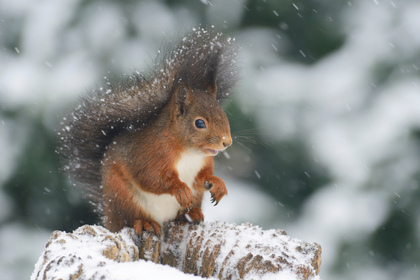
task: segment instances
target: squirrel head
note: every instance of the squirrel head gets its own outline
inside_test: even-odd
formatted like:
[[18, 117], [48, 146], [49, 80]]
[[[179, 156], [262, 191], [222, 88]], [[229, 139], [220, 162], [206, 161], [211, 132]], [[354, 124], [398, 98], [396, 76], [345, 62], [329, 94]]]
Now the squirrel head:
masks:
[[203, 153], [209, 156], [213, 156], [224, 150], [233, 143], [228, 120], [218, 101], [225, 95], [227, 89], [233, 80], [229, 65], [234, 62], [226, 60], [232, 57], [229, 48], [230, 44], [219, 40], [218, 36], [212, 37], [210, 33], [199, 29], [191, 38], [184, 41], [175, 53], [173, 59], [178, 63], [169, 63], [177, 67], [172, 68], [173, 81], [170, 91], [169, 109], [171, 122], [170, 126], [177, 141], [182, 144], [185, 148]]
[[188, 149], [196, 152], [203, 153], [208, 156], [213, 156], [217, 155], [219, 151], [223, 151], [232, 144], [232, 140], [230, 132], [230, 126], [226, 115], [216, 98], [217, 94], [217, 86], [214, 79], [210, 76], [209, 82], [206, 87], [197, 88], [190, 86], [186, 80], [179, 79], [174, 87], [171, 100], [169, 104], [171, 115], [171, 129], [174, 129], [173, 134], [182, 145]]

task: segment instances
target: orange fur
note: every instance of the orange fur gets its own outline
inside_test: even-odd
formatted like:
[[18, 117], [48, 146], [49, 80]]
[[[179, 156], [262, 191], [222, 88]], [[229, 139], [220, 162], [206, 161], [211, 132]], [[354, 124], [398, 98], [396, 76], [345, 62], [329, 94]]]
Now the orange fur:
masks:
[[213, 177], [214, 169], [214, 163], [213, 158], [209, 158], [206, 165], [197, 176], [199, 181], [200, 181], [200, 186], [204, 186], [204, 182], [206, 181], [210, 184], [212, 185], [210, 192], [212, 196], [215, 200], [218, 203], [222, 198], [224, 196], [228, 194], [227, 189], [224, 182], [221, 178], [214, 176]]
[[134, 227], [134, 221], [140, 217], [147, 221], [152, 221], [149, 214], [140, 207], [139, 207], [133, 203], [134, 198], [133, 197], [133, 180], [130, 174], [124, 165], [115, 163], [107, 173], [103, 181], [103, 189], [105, 205], [105, 226], [111, 231], [116, 232], [127, 226]]
[[97, 210], [103, 214], [106, 227], [113, 231], [117, 231], [126, 226], [134, 227], [138, 234], [144, 230], [160, 234], [163, 223], [176, 219], [184, 219], [186, 213], [194, 223], [204, 220], [201, 209], [203, 194], [208, 188], [217, 204], [227, 192], [224, 182], [213, 174], [213, 156], [232, 144], [228, 119], [218, 102], [228, 97], [238, 77], [236, 62], [236, 50], [232, 38], [226, 37], [212, 29], [208, 30], [198, 28], [186, 36], [155, 63], [157, 67], [148, 75], [135, 74], [116, 84], [111, 84], [89, 94], [73, 112], [63, 120], [63, 126], [60, 134], [61, 144], [59, 148], [65, 159], [65, 169], [70, 177], [79, 183]]
[[[175, 219], [184, 219], [185, 214], [189, 215], [193, 222], [201, 222], [204, 218], [201, 209], [205, 181], [210, 182], [213, 186], [210, 190], [217, 204], [227, 192], [223, 179], [214, 176], [214, 160], [208, 150], [223, 150], [232, 143], [227, 119], [214, 97], [205, 93], [187, 91], [184, 103], [179, 104], [176, 94], [162, 111], [142, 129], [117, 136], [105, 153], [102, 171], [105, 206], [106, 226], [113, 231], [117, 231], [126, 226], [134, 227], [137, 233], [141, 233], [142, 229], [160, 234], [161, 230], [161, 223], [166, 220]], [[194, 180], [189, 187], [186, 182], [181, 181], [178, 167], [181, 157], [186, 154], [193, 154], [191, 159], [203, 164], [195, 174], [190, 175]], [[208, 127], [204, 130], [200, 130], [193, 125], [196, 118], [206, 119]], [[211, 110], [202, 102], [203, 98], [210, 105]], [[170, 197], [175, 198], [178, 203], [174, 205]], [[189, 175], [190, 170], [181, 170]], [[180, 111], [184, 111], [184, 115], [180, 116]], [[161, 210], [166, 207], [173, 208]], [[195, 168], [193, 163], [190, 168]], [[157, 213], [156, 206], [160, 209]]]

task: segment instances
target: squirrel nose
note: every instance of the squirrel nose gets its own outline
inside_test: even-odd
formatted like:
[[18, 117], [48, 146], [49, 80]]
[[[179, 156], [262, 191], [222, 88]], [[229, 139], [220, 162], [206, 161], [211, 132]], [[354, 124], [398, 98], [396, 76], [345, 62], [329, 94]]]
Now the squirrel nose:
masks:
[[226, 148], [232, 145], [232, 138], [230, 137], [223, 137], [223, 146]]

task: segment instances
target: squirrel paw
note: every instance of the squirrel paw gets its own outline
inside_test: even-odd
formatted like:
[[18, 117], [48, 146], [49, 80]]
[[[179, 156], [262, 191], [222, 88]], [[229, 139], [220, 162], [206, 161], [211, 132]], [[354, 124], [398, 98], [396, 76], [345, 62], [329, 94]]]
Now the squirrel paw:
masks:
[[191, 205], [193, 198], [192, 192], [190, 188], [185, 184], [178, 188], [173, 191], [173, 194], [181, 206], [183, 208], [187, 208]]
[[216, 206], [220, 201], [224, 195], [227, 195], [227, 190], [224, 181], [218, 177], [213, 176], [208, 180], [204, 181], [204, 186], [205, 188], [210, 190], [211, 196], [211, 202], [216, 204], [213, 205]]
[[185, 216], [188, 222], [195, 224], [199, 224], [199, 223], [204, 221], [204, 216], [202, 212], [201, 208], [197, 207], [199, 208], [194, 208], [189, 211], [190, 212], [185, 213]]
[[160, 234], [161, 236], [161, 225], [159, 224], [155, 221], [147, 221], [140, 219], [136, 219], [133, 226], [135, 231], [137, 235], [141, 235], [143, 231], [143, 229], [148, 232], [154, 233], [159, 236]]

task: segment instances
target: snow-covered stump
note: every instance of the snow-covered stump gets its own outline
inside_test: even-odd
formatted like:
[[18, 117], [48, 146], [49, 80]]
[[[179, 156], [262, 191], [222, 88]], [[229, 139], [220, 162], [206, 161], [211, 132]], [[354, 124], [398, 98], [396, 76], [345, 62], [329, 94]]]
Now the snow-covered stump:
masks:
[[161, 263], [171, 265], [185, 272], [206, 277], [214, 276], [220, 279], [242, 279], [246, 276], [257, 275], [261, 276], [265, 274], [287, 271], [296, 274], [299, 279], [309, 279], [319, 273], [321, 258], [321, 248], [317, 243], [312, 244], [289, 237], [284, 230], [268, 230], [264, 231], [258, 227], [247, 224], [237, 225], [219, 222], [212, 223], [202, 223], [198, 225], [175, 223], [169, 224], [165, 229], [161, 249]]
[[71, 233], [57, 231], [53, 232], [44, 252], [35, 266], [31, 279], [131, 279], [146, 275], [151, 279], [155, 276], [165, 280], [169, 274], [172, 279], [188, 279], [193, 276], [186, 276], [176, 277], [180, 272], [170, 267], [143, 261], [142, 259], [172, 266], [184, 272], [207, 277], [214, 277], [220, 279], [258, 279], [272, 276], [290, 280], [319, 278], [315, 276], [319, 273], [321, 258], [321, 248], [317, 243], [312, 244], [289, 237], [283, 230], [268, 230], [264, 231], [257, 227], [247, 224], [237, 225], [218, 222], [196, 225], [179, 223], [170, 223], [164, 228], [162, 239], [145, 232], [141, 237], [135, 235], [134, 230], [127, 228], [118, 233], [112, 233], [100, 226], [83, 226]]

